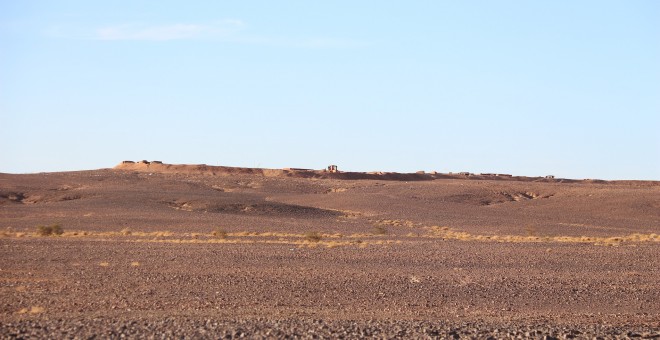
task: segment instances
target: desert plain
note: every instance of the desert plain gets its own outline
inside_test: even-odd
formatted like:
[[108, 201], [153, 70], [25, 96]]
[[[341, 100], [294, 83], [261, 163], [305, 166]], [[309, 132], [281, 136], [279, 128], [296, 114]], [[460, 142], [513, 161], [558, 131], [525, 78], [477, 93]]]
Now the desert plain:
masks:
[[487, 174], [391, 173], [356, 173], [286, 169], [257, 169], [196, 165], [174, 165], [145, 161], [122, 163], [113, 168], [87, 171], [27, 174], [0, 174], [0, 337], [5, 338], [182, 338], [286, 338], [660, 338], [660, 182], [579, 180]]

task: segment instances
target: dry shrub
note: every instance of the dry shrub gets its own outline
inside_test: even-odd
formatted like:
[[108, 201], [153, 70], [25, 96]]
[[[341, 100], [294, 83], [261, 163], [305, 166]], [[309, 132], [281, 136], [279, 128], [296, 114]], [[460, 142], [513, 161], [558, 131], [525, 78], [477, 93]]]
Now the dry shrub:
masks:
[[305, 235], [305, 240], [309, 241], [310, 242], [317, 242], [321, 241], [322, 237], [318, 232], [307, 232]]
[[41, 236], [62, 235], [64, 232], [63, 228], [58, 224], [54, 224], [50, 226], [37, 226], [37, 234]]
[[48, 236], [52, 234], [52, 230], [51, 228], [47, 226], [40, 225], [38, 226], [37, 227], [37, 234], [41, 236]]
[[386, 235], [389, 233], [387, 228], [383, 226], [378, 226], [374, 227], [374, 234], [377, 235]]
[[216, 238], [221, 239], [225, 239], [229, 236], [228, 235], [227, 231], [222, 228], [217, 227], [211, 234]]

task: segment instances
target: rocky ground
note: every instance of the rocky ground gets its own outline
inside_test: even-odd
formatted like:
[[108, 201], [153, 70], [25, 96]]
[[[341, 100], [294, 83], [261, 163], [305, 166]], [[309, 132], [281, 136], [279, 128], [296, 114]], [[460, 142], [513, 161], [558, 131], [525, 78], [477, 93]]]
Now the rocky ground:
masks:
[[226, 321], [222, 320], [166, 317], [155, 321], [146, 319], [116, 320], [86, 319], [61, 321], [55, 320], [44, 322], [27, 321], [3, 325], [3, 334], [12, 338], [84, 338], [97, 337], [120, 338], [238, 338], [296, 338], [307, 339], [330, 338], [445, 338], [452, 339], [469, 338], [492, 339], [612, 339], [654, 339], [660, 337], [657, 328], [636, 326], [616, 327], [617, 326], [587, 324], [570, 326], [554, 326], [542, 323], [532, 323], [522, 324], [513, 322], [496, 324], [477, 321], [464, 322], [438, 321], [372, 320], [364, 321], [332, 321], [301, 318], [297, 319], [275, 320], [263, 318]]
[[[660, 338], [660, 187], [649, 184], [548, 183], [445, 179], [416, 182], [298, 178], [271, 178], [253, 175], [222, 176], [101, 170], [88, 172], [0, 176], [0, 333], [4, 338], [173, 337], [198, 338], [240, 337], [353, 338]], [[39, 236], [36, 226], [57, 224], [63, 228], [63, 235]]]

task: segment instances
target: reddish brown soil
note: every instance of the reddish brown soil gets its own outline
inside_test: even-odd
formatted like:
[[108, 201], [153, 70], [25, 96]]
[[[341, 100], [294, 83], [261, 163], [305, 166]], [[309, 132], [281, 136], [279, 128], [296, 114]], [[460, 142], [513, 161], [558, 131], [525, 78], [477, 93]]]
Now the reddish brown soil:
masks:
[[[239, 336], [358, 337], [541, 337], [545, 336], [606, 337], [660, 336], [660, 186], [655, 182], [608, 182], [418, 174], [360, 174], [164, 165], [152, 164], [123, 164], [116, 169], [22, 175], [0, 174], [0, 332], [5, 337], [134, 336], [151, 335], [201, 337]], [[66, 233], [59, 236], [37, 236], [36, 226], [59, 223]]]

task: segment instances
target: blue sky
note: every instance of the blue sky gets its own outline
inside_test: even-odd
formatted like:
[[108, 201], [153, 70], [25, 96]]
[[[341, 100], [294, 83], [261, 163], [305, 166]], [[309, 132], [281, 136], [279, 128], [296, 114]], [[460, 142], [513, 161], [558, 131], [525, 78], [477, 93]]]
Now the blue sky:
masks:
[[533, 176], [551, 174], [568, 178], [660, 179], [660, 1], [343, 1], [323, 2], [301, 1], [191, 1], [1, 1], [0, 11], [0, 171], [13, 173], [106, 168], [126, 159], [257, 167], [321, 167], [337, 163], [343, 170], [499, 172]]

